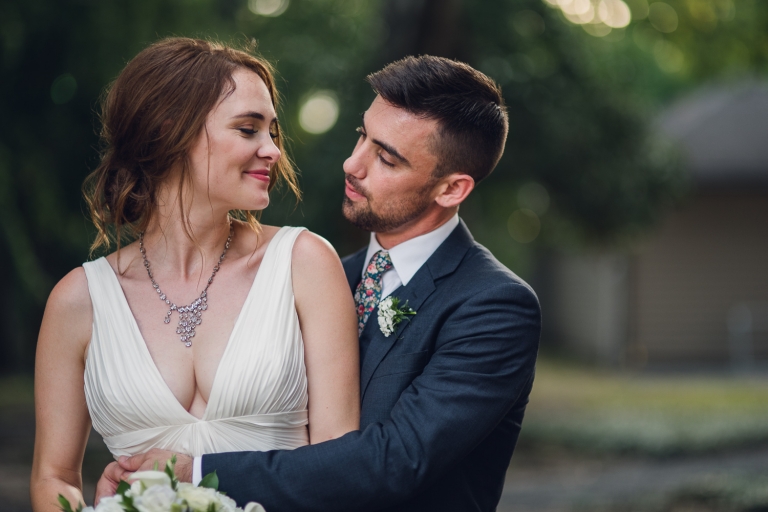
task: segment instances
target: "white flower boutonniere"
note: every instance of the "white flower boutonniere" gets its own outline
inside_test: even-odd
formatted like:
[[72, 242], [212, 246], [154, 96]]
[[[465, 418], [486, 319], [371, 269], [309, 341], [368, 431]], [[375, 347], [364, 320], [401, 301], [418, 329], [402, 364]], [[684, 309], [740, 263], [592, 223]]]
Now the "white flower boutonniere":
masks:
[[408, 307], [408, 301], [401, 307], [399, 307], [399, 298], [390, 296], [380, 302], [378, 312], [378, 323], [383, 334], [388, 337], [392, 334], [399, 323], [408, 316], [417, 314], [412, 308]]

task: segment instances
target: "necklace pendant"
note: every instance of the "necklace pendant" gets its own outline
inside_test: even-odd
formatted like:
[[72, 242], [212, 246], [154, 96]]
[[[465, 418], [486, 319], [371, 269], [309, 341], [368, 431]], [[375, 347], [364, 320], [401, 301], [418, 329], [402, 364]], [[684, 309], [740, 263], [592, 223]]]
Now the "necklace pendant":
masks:
[[172, 311], [177, 311], [179, 315], [179, 323], [176, 330], [176, 334], [180, 335], [180, 341], [184, 343], [187, 348], [192, 346], [192, 339], [196, 333], [195, 328], [201, 324], [202, 312], [208, 309], [207, 298], [207, 291], [220, 267], [229, 248], [234, 234], [234, 229], [230, 221], [229, 235], [226, 241], [224, 250], [219, 258], [218, 262], [214, 267], [211, 275], [205, 288], [197, 299], [189, 305], [180, 307], [170, 301], [166, 294], [162, 292], [159, 286], [155, 281], [151, 271], [149, 262], [146, 256], [146, 251], [143, 244], [144, 238], [144, 232], [139, 233], [139, 249], [143, 259], [143, 263], [147, 271], [148, 276], [153, 286], [159, 297], [169, 308], [164, 319], [164, 324], [169, 324], [171, 320]]

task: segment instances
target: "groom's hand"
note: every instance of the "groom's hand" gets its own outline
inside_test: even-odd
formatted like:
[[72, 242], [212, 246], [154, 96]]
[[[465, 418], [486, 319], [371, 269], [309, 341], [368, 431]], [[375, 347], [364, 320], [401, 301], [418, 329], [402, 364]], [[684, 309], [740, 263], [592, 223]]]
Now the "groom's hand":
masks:
[[180, 482], [192, 482], [193, 458], [186, 455], [182, 455], [169, 451], [157, 449], [153, 449], [148, 452], [130, 457], [123, 456], [119, 458], [118, 463], [120, 468], [127, 473], [154, 469], [156, 463], [159, 470], [165, 469], [166, 462], [176, 455], [175, 475]]
[[126, 471], [116, 462], [111, 462], [105, 469], [97, 484], [95, 496], [94, 505], [98, 505], [98, 504], [102, 498], [115, 495], [117, 491], [117, 488], [121, 480], [126, 480], [131, 473]]

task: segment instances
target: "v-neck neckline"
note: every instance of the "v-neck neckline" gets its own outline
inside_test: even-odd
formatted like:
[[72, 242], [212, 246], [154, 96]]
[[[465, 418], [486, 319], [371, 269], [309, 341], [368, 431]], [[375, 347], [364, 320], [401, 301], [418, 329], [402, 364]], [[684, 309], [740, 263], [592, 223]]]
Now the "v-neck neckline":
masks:
[[209, 421], [208, 413], [211, 408], [211, 403], [216, 396], [215, 392], [219, 381], [219, 374], [223, 364], [229, 353], [232, 345], [232, 338], [237, 331], [244, 311], [251, 301], [254, 290], [265, 265], [272, 253], [273, 242], [281, 235], [285, 228], [285, 226], [278, 230], [267, 245], [264, 255], [249, 290], [237, 316], [227, 340], [226, 345], [216, 369], [208, 400], [202, 416], [198, 418], [183, 406], [173, 392], [163, 377], [153, 358], [139, 327], [136, 319], [131, 309], [124, 291], [114, 270], [105, 257], [100, 258], [109, 269], [114, 284], [119, 292], [121, 307], [124, 307], [130, 319], [130, 323], [141, 351], [152, 371], [162, 384], [161, 386], [184, 415], [196, 422]]

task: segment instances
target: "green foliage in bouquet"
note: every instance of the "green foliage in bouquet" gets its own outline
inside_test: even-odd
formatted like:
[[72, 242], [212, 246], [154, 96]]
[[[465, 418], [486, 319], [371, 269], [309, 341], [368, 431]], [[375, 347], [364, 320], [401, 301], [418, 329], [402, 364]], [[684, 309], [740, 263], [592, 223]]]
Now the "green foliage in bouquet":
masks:
[[248, 503], [244, 509], [238, 508], [233, 500], [218, 491], [219, 480], [215, 471], [205, 476], [198, 486], [186, 483], [179, 482], [174, 470], [176, 461], [175, 455], [166, 465], [163, 472], [158, 471], [157, 463], [153, 471], [143, 471], [135, 473], [131, 476], [132, 483], [121, 481], [117, 488], [115, 496], [103, 498], [97, 507], [84, 507], [81, 503], [75, 509], [64, 496], [59, 495], [58, 499], [62, 512], [112, 512], [118, 510], [125, 512], [140, 512], [145, 509], [161, 512], [265, 512], [262, 506], [256, 503]]

